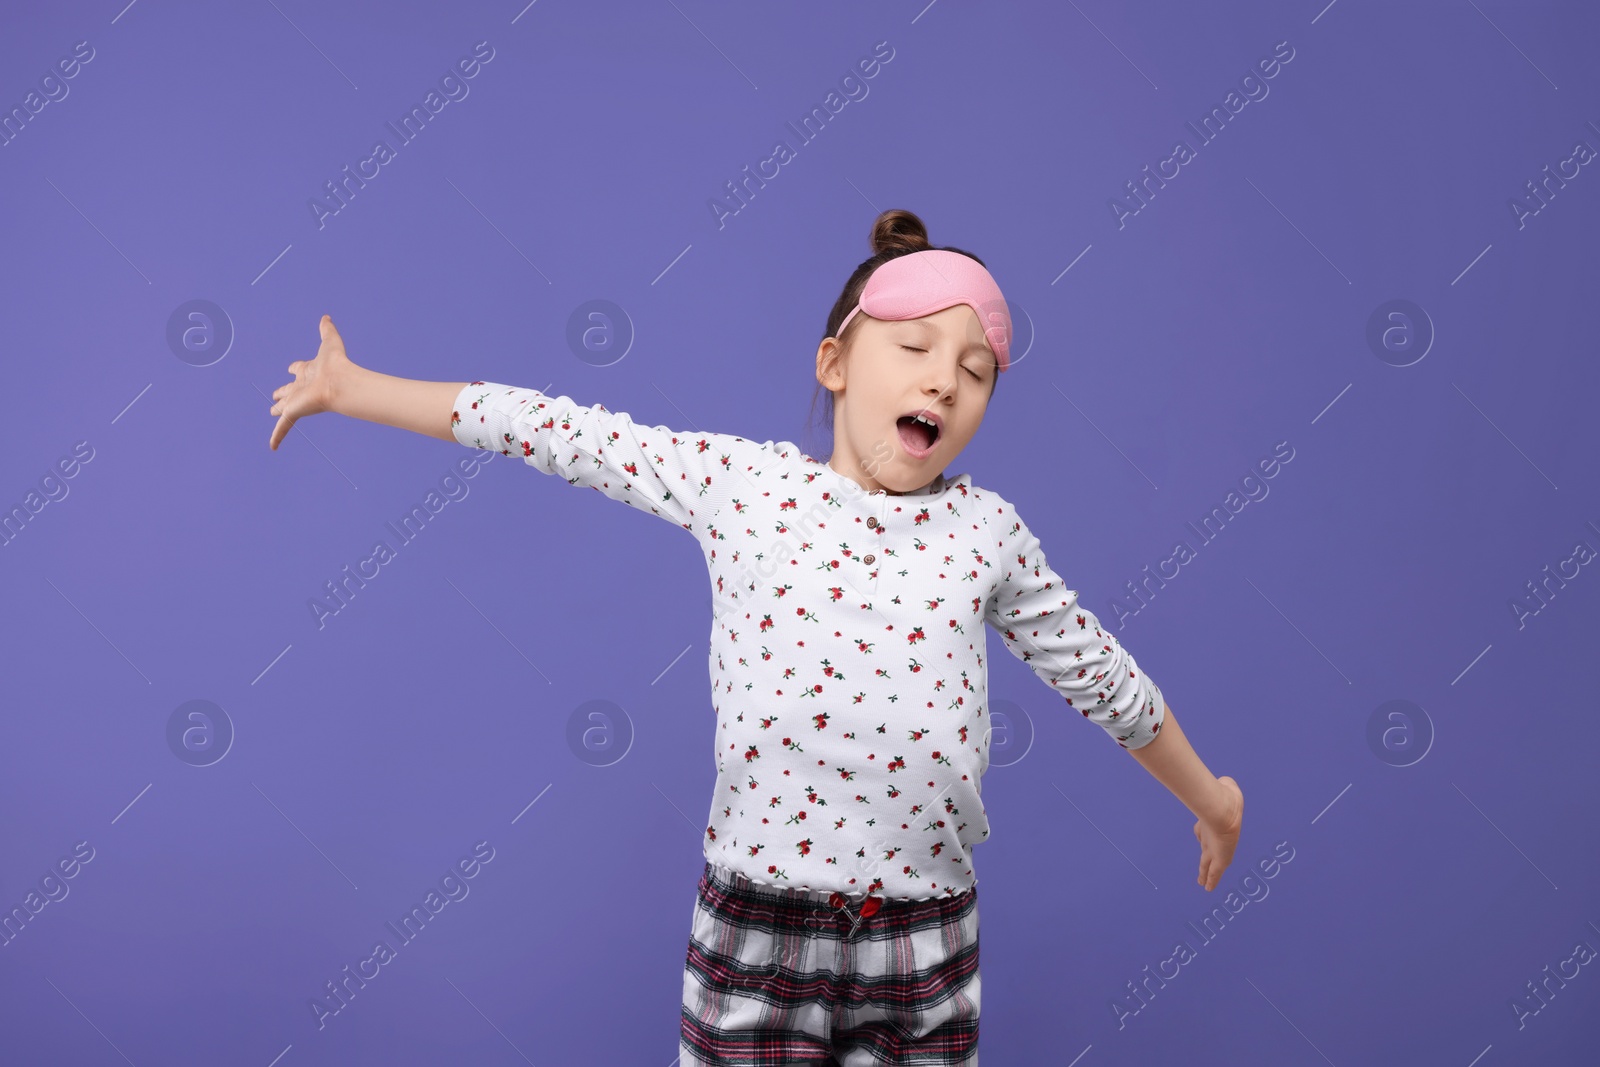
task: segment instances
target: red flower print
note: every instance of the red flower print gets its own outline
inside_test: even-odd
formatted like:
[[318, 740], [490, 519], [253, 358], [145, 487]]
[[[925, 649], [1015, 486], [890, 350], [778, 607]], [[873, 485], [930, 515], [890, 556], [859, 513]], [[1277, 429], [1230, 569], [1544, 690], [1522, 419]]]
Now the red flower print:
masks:
[[[711, 433], [674, 433], [626, 421], [597, 404], [585, 407], [538, 392], [476, 382], [450, 414], [459, 437], [668, 520], [694, 534], [704, 552], [712, 596], [710, 679], [714, 730], [715, 798], [704, 838], [739, 870], [765, 883], [837, 890], [866, 916], [894, 899], [959, 896], [975, 882], [969, 847], [990, 835], [978, 791], [979, 768], [992, 742], [984, 623], [997, 631], [1018, 659], [1124, 748], [1144, 744], [1160, 727], [1161, 700], [1151, 682], [1053, 569], [1006, 501], [961, 479], [935, 482], [921, 498], [832, 493], [838, 476], [792, 446]], [[469, 433], [460, 402], [481, 420]], [[757, 626], [757, 654], [749, 653], [750, 625]], [[761, 605], [761, 590], [789, 605]], [[860, 812], [850, 816], [823, 810], [831, 804]], [[933, 865], [925, 879], [910, 857]], [[798, 868], [790, 871], [766, 855], [782, 856]], [[807, 698], [817, 713], [790, 710]], [[920, 754], [914, 775], [906, 752]]]

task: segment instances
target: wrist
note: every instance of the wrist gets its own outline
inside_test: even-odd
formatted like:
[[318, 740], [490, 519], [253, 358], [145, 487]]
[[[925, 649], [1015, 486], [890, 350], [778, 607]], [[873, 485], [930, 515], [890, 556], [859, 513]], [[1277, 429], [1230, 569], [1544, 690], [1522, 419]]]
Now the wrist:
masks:
[[374, 373], [347, 360], [329, 368], [327, 387], [329, 410], [339, 414], [353, 416], [358, 405], [357, 401], [365, 384], [364, 379]]
[[1192, 810], [1196, 817], [1209, 826], [1220, 829], [1227, 829], [1233, 820], [1234, 808], [1233, 797], [1217, 777], [1212, 777], [1201, 802]]

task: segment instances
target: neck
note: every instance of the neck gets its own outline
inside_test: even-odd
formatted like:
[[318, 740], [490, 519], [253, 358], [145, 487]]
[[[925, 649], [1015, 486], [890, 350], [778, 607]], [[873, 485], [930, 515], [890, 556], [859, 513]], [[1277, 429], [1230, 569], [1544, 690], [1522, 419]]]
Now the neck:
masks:
[[865, 478], [854, 470], [858, 466], [844, 457], [841, 449], [836, 449], [826, 464], [836, 473], [853, 482], [866, 492], [881, 491], [891, 495], [901, 495], [869, 478]]

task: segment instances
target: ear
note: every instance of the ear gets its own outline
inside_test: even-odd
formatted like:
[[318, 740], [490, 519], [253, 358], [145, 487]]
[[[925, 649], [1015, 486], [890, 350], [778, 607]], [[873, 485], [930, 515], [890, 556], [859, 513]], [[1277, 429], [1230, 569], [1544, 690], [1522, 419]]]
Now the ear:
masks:
[[834, 337], [823, 338], [818, 347], [816, 376], [818, 381], [831, 392], [837, 392], [844, 387], [845, 353], [840, 341]]

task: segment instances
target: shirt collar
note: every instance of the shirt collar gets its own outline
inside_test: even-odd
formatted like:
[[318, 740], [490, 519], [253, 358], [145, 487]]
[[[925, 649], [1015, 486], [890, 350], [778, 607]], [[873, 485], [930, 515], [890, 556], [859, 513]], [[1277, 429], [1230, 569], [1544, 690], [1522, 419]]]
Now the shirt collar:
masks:
[[970, 486], [971, 482], [969, 473], [963, 473], [951, 478], [942, 473], [925, 486], [918, 489], [902, 493], [890, 493], [886, 490], [865, 490], [857, 483], [834, 470], [827, 462], [802, 454], [801, 461], [808, 469], [816, 469], [821, 477], [829, 480], [842, 498], [860, 497], [878, 503], [911, 500], [922, 502], [941, 496], [959, 485]]

